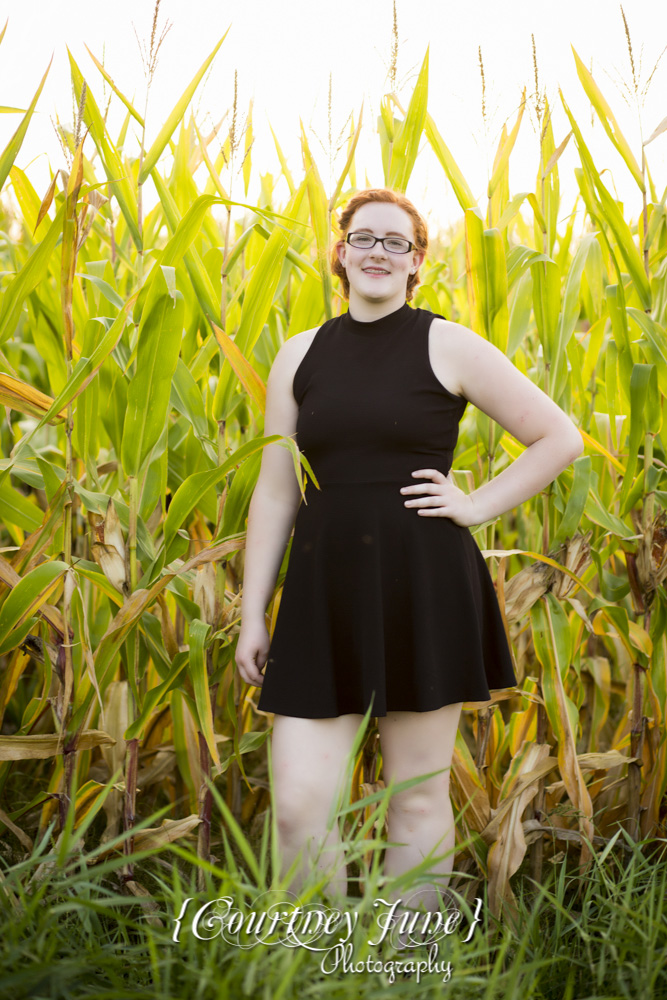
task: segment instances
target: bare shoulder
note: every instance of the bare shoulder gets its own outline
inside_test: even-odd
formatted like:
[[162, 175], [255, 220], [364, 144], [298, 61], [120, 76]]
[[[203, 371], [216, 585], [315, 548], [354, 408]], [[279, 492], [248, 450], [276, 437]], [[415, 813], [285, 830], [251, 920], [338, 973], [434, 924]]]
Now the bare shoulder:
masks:
[[301, 333], [296, 333], [282, 344], [273, 360], [267, 384], [267, 397], [284, 399], [284, 405], [291, 406], [296, 410], [296, 401], [293, 395], [292, 388], [296, 371], [303, 360], [319, 328], [314, 326], [312, 330], [305, 330]]
[[439, 381], [452, 393], [469, 399], [466, 382], [465, 373], [480, 347], [479, 342], [486, 343], [478, 334], [463, 325], [455, 322], [436, 317], [432, 321], [429, 331], [429, 354], [432, 368]]
[[319, 327], [315, 327], [292, 336], [283, 343], [275, 356], [269, 375], [269, 381], [272, 387], [276, 386], [291, 393], [294, 375], [310, 346]]
[[570, 419], [538, 385], [520, 371], [504, 353], [483, 337], [463, 324], [436, 318], [431, 325], [429, 348], [433, 367], [436, 375], [450, 391], [462, 396], [497, 422], [525, 446], [557, 428], [560, 435], [565, 435], [580, 447], [581, 436]]
[[448, 383], [446, 387], [457, 394], [462, 395], [474, 403], [478, 385], [482, 384], [490, 374], [506, 373], [516, 369], [507, 356], [482, 336], [461, 323], [436, 317], [431, 324], [430, 335], [430, 346], [431, 359], [437, 376], [447, 375]]

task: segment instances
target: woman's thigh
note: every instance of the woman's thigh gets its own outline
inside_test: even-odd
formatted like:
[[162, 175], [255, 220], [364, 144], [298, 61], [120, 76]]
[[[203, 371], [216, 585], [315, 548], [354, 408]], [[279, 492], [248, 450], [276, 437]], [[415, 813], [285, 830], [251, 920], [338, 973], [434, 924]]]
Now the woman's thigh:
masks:
[[349, 714], [327, 719], [310, 719], [275, 714], [271, 746], [274, 787], [279, 803], [305, 804], [320, 812], [325, 809], [340, 790], [347, 776], [350, 753], [363, 718], [361, 714]]
[[415, 785], [407, 792], [410, 796], [448, 790], [450, 771], [442, 768], [450, 769], [462, 706], [462, 702], [445, 706], [435, 711], [423, 712], [393, 712], [384, 717], [377, 718], [383, 761], [383, 778], [386, 787], [392, 777], [398, 782], [431, 772], [441, 770], [440, 774]]

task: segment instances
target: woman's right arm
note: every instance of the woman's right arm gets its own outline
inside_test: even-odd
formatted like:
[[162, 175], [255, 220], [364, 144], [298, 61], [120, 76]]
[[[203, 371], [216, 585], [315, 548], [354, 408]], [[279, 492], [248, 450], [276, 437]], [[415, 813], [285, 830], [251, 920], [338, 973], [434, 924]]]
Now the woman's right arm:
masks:
[[[294, 469], [292, 453], [280, 443], [264, 446], [258, 480], [250, 502], [246, 538], [241, 612], [242, 618], [236, 653], [236, 662], [243, 679], [249, 684], [261, 686], [270, 643], [265, 614], [293, 527], [301, 496]], [[275, 358], [267, 382], [264, 435], [295, 436], [298, 407], [292, 393], [292, 384], [295, 371], [307, 347], [301, 334], [283, 343]]]

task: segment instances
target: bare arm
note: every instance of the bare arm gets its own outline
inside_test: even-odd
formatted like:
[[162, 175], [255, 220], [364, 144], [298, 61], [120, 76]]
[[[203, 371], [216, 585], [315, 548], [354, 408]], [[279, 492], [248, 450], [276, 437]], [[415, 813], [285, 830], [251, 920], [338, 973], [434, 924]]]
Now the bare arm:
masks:
[[[300, 502], [300, 493], [290, 452], [281, 444], [269, 444], [263, 449], [260, 473], [249, 507], [245, 552], [242, 601], [242, 626], [237, 646], [236, 661], [243, 677], [248, 683], [261, 685], [263, 678], [260, 671], [267, 661], [269, 639], [265, 621], [266, 607], [271, 597]], [[275, 434], [295, 436], [298, 408], [291, 391], [294, 373], [304, 349], [292, 338], [279, 349], [268, 377], [264, 431], [266, 437]]]
[[435, 340], [434, 368], [447, 373], [451, 385], [457, 384], [456, 390], [526, 446], [526, 450], [501, 473], [469, 494], [465, 494], [438, 470], [414, 470], [434, 480], [432, 484], [413, 486], [403, 493], [431, 493], [429, 497], [406, 502], [424, 514], [447, 516], [464, 526], [483, 523], [515, 507], [536, 494], [557, 477], [583, 450], [583, 440], [573, 421], [537, 386], [517, 369], [501, 351], [473, 331], [459, 324], [441, 321]]
[[526, 450], [501, 473], [476, 489], [472, 495], [479, 522], [492, 519], [535, 495], [555, 479], [584, 449], [583, 439], [569, 416], [545, 393], [513, 365], [506, 356], [483, 338], [465, 329], [459, 348], [461, 360], [460, 377], [463, 394], [525, 446]]

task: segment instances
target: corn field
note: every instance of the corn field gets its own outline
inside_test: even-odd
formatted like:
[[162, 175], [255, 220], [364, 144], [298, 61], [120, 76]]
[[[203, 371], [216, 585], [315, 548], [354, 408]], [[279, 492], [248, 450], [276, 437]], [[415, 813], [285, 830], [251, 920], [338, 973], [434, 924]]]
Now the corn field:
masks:
[[[667, 130], [666, 118], [638, 150], [627, 143], [600, 88], [576, 52], [577, 75], [602, 128], [636, 183], [636, 202], [622, 206], [587, 148], [585, 130], [559, 94], [570, 130], [555, 136], [549, 103], [540, 103], [534, 191], [510, 193], [509, 171], [526, 104], [501, 134], [484, 205], [477, 203], [455, 158], [455, 137], [444, 138], [428, 111], [428, 52], [407, 105], [388, 92], [376, 123], [354, 116], [347, 144], [347, 159], [333, 191], [325, 189], [306, 131], [301, 131], [302, 170], [293, 177], [276, 137], [276, 175], [264, 174], [257, 205], [230, 197], [233, 170], [241, 174], [246, 197], [254, 170], [251, 114], [243, 134], [228, 124], [205, 134], [187, 109], [225, 38], [216, 44], [155, 136], [102, 62], [69, 63], [78, 112], [47, 191], [38, 191], [16, 163], [49, 69], [1, 158], [0, 397], [2, 404], [0, 482], [0, 835], [19, 857], [45, 836], [76, 846], [95, 833], [96, 846], [126, 853], [125, 890], [146, 896], [129, 856], [134, 848], [191, 842], [207, 862], [225, 823], [256, 831], [271, 802], [264, 758], [272, 718], [256, 710], [257, 690], [243, 685], [235, 668], [247, 512], [265, 444], [277, 442], [290, 450], [301, 487], [314, 473], [292, 439], [263, 436], [266, 379], [283, 340], [340, 312], [346, 304], [328, 268], [335, 213], [358, 187], [356, 153], [361, 129], [375, 132], [384, 172], [370, 182], [405, 192], [421, 149], [432, 150], [460, 207], [460, 219], [428, 255], [414, 303], [468, 326], [494, 344], [574, 419], [585, 441], [585, 452], [539, 496], [473, 532], [492, 571], [520, 682], [488, 704], [466, 704], [453, 760], [452, 792], [459, 819], [456, 868], [488, 883], [493, 912], [515, 907], [511, 878], [525, 861], [538, 881], [545, 858], [568, 849], [584, 870], [593, 848], [620, 845], [619, 826], [636, 839], [664, 837], [667, 781], [667, 548], [665, 452], [661, 435], [667, 380], [667, 187], [659, 191], [649, 169], [650, 144]], [[470, 490], [502, 471], [523, 448], [485, 414], [466, 409], [453, 468], [458, 485]], [[354, 771], [351, 793], [363, 822], [384, 780], [372, 719]], [[111, 135], [97, 99], [102, 78], [126, 113], [119, 135]], [[561, 203], [558, 169], [565, 150], [576, 155], [577, 204]], [[267, 614], [275, 623], [289, 548]], [[162, 809], [163, 823], [147, 829], [141, 820]], [[281, 177], [290, 198], [278, 204], [274, 190]], [[142, 136], [138, 149], [128, 139], [131, 124]], [[145, 190], [158, 200], [145, 212]]]

